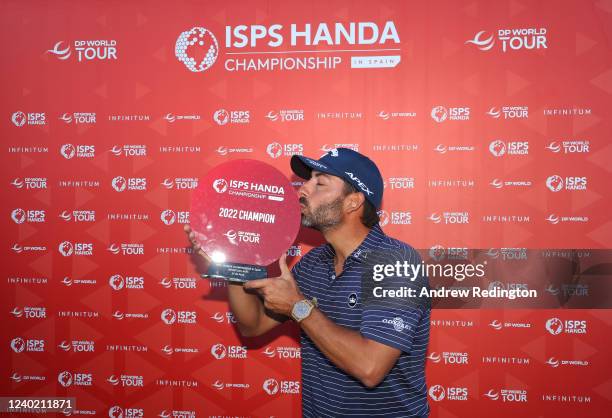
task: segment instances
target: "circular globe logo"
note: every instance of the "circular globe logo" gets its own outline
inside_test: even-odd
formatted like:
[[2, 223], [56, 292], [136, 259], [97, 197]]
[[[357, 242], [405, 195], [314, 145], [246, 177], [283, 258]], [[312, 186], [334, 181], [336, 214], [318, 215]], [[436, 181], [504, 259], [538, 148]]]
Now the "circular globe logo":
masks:
[[202, 72], [210, 68], [215, 62], [218, 56], [219, 48], [216, 37], [208, 29], [201, 27], [195, 27], [187, 31], [182, 32], [177, 39], [175, 46], [175, 54], [178, 60], [184, 64], [191, 72]]
[[226, 125], [229, 120], [229, 112], [224, 109], [219, 109], [214, 113], [213, 118], [216, 123], [220, 125]]
[[545, 326], [547, 331], [552, 335], [556, 335], [560, 334], [563, 330], [563, 324], [561, 320], [557, 318], [552, 318], [547, 321]]
[[489, 148], [490, 152], [496, 157], [500, 157], [504, 155], [506, 152], [506, 146], [504, 142], [500, 140], [495, 140], [490, 143]]
[[445, 388], [440, 385], [435, 385], [430, 387], [429, 391], [428, 391], [431, 398], [435, 401], [440, 401], [444, 399], [445, 397]]
[[18, 127], [23, 127], [26, 121], [26, 116], [24, 112], [19, 111], [14, 113], [13, 114], [11, 120]]
[[546, 186], [553, 192], [557, 192], [561, 190], [563, 187], [563, 180], [560, 176], [556, 175], [551, 175], [553, 176], [548, 177], [546, 182]]
[[265, 380], [262, 386], [265, 391], [268, 395], [273, 395], [277, 393], [279, 389], [279, 385], [277, 380], [272, 378], [268, 378], [270, 379]]
[[447, 109], [443, 106], [437, 106], [433, 108], [431, 112], [431, 116], [436, 122], [440, 123], [447, 119], [448, 115]]
[[283, 149], [282, 145], [276, 142], [268, 144], [266, 151], [271, 158], [277, 158], [281, 156], [282, 154]]
[[74, 145], [70, 144], [65, 144], [61, 146], [60, 152], [61, 154], [64, 158], [69, 159], [73, 158], [75, 156], [76, 152]]

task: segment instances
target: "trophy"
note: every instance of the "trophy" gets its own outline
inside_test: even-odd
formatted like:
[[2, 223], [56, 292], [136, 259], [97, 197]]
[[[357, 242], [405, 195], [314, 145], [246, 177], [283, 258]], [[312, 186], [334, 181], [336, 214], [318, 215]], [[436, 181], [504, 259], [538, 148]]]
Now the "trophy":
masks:
[[212, 260], [207, 272], [201, 277], [220, 279], [243, 283], [249, 280], [267, 277], [266, 266], [277, 260], [295, 241], [300, 225], [300, 209], [297, 194], [289, 181], [278, 169], [261, 161], [249, 159], [240, 159], [218, 165], [209, 171], [192, 194], [190, 218], [191, 227], [199, 244]]

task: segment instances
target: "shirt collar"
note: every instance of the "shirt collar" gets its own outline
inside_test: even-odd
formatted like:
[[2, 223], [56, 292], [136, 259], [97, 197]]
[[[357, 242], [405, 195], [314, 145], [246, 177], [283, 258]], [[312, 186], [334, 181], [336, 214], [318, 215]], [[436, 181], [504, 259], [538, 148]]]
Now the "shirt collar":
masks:
[[[370, 231], [360, 245], [351, 253], [347, 259], [352, 259], [360, 263], [365, 261], [367, 257], [367, 253], [377, 248], [379, 243], [385, 235], [379, 224], [376, 224]], [[327, 243], [324, 247], [321, 256], [325, 260], [333, 259], [335, 255], [335, 251], [331, 244]]]

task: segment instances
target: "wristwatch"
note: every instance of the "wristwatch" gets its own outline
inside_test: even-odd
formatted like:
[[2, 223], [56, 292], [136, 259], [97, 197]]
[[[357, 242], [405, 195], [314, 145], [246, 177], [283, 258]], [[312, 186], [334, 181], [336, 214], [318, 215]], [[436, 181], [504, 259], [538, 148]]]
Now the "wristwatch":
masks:
[[298, 323], [305, 319], [310, 315], [312, 311], [316, 306], [316, 299], [310, 300], [304, 299], [299, 301], [294, 304], [291, 313], [291, 317]]

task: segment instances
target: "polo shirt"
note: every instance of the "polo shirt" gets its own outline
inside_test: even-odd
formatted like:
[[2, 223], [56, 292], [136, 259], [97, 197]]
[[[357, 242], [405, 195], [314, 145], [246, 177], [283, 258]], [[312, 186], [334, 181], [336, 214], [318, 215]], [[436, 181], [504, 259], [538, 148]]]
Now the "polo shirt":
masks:
[[[370, 231], [365, 239], [346, 260], [341, 275], [336, 277], [334, 266], [334, 249], [329, 243], [310, 250], [294, 267], [292, 271], [300, 289], [307, 298], [317, 297], [319, 309], [334, 323], [361, 333], [364, 337], [401, 350], [398, 361], [380, 384], [373, 388], [369, 388], [334, 365], [316, 346], [304, 331], [301, 332], [302, 360], [302, 404], [304, 417], [356, 417], [360, 416], [409, 417], [428, 416], [429, 412], [424, 368], [429, 337], [430, 306], [400, 302], [389, 305], [365, 303], [362, 293], [362, 276], [366, 267], [368, 254], [373, 253], [389, 255], [390, 260], [402, 259], [412, 263], [420, 263], [420, 255], [410, 246], [385, 234], [377, 224]], [[419, 277], [419, 286], [428, 286], [427, 278]]]

